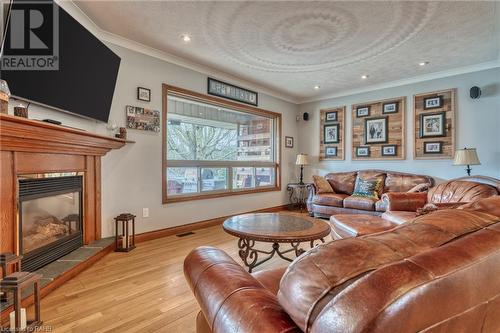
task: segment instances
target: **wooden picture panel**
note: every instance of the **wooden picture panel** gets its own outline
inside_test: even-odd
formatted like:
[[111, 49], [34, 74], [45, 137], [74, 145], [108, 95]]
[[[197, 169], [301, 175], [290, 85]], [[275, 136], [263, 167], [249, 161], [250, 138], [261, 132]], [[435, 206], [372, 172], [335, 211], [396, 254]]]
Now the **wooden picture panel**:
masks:
[[[376, 101], [356, 104], [352, 105], [351, 115], [352, 119], [352, 160], [400, 160], [405, 159], [406, 154], [405, 147], [405, 127], [406, 97], [398, 97]], [[383, 131], [381, 138], [385, 136], [385, 140], [380, 139], [379, 142], [367, 142], [367, 120], [369, 123], [378, 122], [386, 124], [386, 132]], [[360, 155], [364, 152], [364, 156], [358, 156], [357, 151]], [[368, 154], [365, 153], [368, 148]]]
[[[454, 158], [455, 150], [455, 143], [456, 95], [456, 89], [445, 90], [413, 95], [414, 109], [414, 159], [450, 159]], [[445, 121], [442, 134], [438, 135], [429, 135], [428, 131], [422, 134], [422, 126], [421, 122], [423, 117], [428, 119], [431, 115], [440, 118], [442, 114]], [[425, 100], [436, 101], [437, 105], [428, 105], [426, 110], [424, 106]]]
[[[345, 111], [346, 107], [344, 106], [320, 110], [320, 147], [319, 160], [344, 160], [345, 142]], [[332, 140], [332, 142], [326, 143], [325, 140], [325, 126], [332, 128], [337, 130], [337, 140]], [[328, 115], [329, 119], [326, 119]]]

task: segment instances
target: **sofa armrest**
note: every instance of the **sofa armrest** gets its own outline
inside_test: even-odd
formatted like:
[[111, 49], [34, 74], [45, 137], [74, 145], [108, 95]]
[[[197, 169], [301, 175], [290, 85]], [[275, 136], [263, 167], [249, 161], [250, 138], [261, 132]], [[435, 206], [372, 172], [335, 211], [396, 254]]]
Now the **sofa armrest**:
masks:
[[389, 192], [382, 195], [382, 199], [387, 205], [387, 211], [409, 211], [416, 212], [420, 208], [424, 207], [427, 202], [427, 193], [423, 192]]
[[201, 308], [203, 314], [212, 332], [233, 332], [237, 331], [248, 332], [301, 332], [278, 302], [276, 296], [266, 289], [251, 275], [223, 251], [213, 247], [201, 247], [192, 251], [186, 258], [184, 262], [184, 274]]

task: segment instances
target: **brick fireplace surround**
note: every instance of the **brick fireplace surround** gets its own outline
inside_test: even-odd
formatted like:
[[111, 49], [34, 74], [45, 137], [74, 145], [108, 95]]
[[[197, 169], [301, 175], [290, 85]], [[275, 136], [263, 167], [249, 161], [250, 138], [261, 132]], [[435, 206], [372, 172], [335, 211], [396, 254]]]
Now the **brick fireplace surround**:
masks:
[[0, 245], [0, 252], [11, 252], [19, 255], [19, 228], [17, 219], [18, 177], [24, 174], [54, 173], [61, 172], [83, 172], [83, 209], [84, 213], [83, 222], [83, 241], [85, 245], [101, 238], [101, 157], [112, 149], [118, 149], [124, 146], [128, 141], [94, 134], [84, 131], [4, 114], [0, 114]]

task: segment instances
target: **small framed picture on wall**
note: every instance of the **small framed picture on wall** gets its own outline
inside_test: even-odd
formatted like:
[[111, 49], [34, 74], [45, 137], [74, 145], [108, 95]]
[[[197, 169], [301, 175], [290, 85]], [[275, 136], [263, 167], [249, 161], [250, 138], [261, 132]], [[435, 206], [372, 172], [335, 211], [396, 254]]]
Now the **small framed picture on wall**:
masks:
[[398, 102], [388, 102], [390, 103], [385, 103], [383, 104], [383, 108], [382, 113], [385, 114], [397, 113], [398, 111]]
[[370, 147], [356, 147], [356, 157], [369, 157], [370, 155]]
[[288, 148], [293, 148], [294, 146], [294, 138], [289, 136], [285, 136], [285, 147]]
[[137, 87], [137, 99], [143, 101], [150, 102], [151, 100], [151, 90], [147, 88], [141, 87]]
[[424, 154], [441, 154], [442, 152], [442, 142], [436, 141], [438, 142], [424, 142]]
[[432, 97], [424, 98], [423, 103], [424, 103], [423, 108], [425, 110], [431, 109], [440, 108], [443, 106], [443, 98], [442, 96], [438, 96], [436, 97]]
[[366, 117], [370, 115], [370, 107], [368, 106], [364, 106], [360, 107], [357, 107], [356, 110], [356, 115], [358, 118], [362, 117]]
[[366, 119], [365, 124], [365, 143], [367, 144], [382, 143], [386, 143], [388, 140], [388, 121], [387, 117], [382, 117], [380, 118], [376, 118]]
[[441, 112], [437, 113], [422, 113], [420, 116], [420, 138], [431, 137], [437, 137], [446, 136], [446, 116], [445, 112]]
[[325, 150], [325, 157], [327, 158], [332, 157], [336, 157], [337, 155], [337, 147], [326, 147]]
[[337, 115], [337, 111], [333, 111], [331, 112], [326, 112], [325, 115], [325, 120], [326, 122], [337, 121], [338, 119]]
[[383, 145], [381, 149], [381, 155], [384, 156], [397, 156], [397, 145]]
[[324, 126], [324, 143], [327, 144], [334, 143], [338, 143], [339, 141], [339, 124], [328, 124]]

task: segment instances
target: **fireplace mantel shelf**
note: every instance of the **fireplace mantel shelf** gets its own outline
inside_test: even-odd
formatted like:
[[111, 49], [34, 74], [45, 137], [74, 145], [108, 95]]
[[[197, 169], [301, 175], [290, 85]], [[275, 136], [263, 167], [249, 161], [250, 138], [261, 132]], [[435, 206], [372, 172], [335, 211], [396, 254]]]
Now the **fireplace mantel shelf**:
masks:
[[103, 156], [112, 149], [118, 149], [129, 143], [134, 143], [133, 141], [114, 138], [96, 134], [73, 128], [48, 123], [37, 120], [33, 120], [4, 114], [0, 114], [0, 150], [31, 152], [66, 153], [77, 155], [90, 155]]

